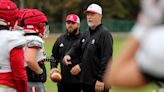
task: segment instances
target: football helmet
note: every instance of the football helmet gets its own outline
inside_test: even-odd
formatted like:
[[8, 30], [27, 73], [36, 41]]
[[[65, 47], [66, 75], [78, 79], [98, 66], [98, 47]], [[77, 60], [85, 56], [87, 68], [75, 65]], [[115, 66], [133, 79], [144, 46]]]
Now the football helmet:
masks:
[[17, 21], [17, 17], [18, 9], [15, 3], [9, 0], [0, 0], [0, 25], [11, 27], [13, 27], [15, 24], [16, 19]]
[[18, 25], [21, 29], [22, 27], [25, 33], [36, 33], [40, 36], [44, 38], [48, 37], [49, 31], [49, 27], [47, 17], [40, 11], [36, 9], [21, 9], [23, 10], [19, 10], [18, 17]]

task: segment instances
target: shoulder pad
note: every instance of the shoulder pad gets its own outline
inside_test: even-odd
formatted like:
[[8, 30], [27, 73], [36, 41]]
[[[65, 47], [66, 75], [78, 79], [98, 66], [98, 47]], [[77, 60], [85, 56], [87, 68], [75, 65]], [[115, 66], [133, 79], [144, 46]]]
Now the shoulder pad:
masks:
[[8, 33], [7, 34], [3, 34], [7, 36], [8, 40], [9, 48], [10, 50], [17, 47], [19, 48], [24, 46], [26, 42], [25, 38], [23, 34], [23, 32], [19, 31], [8, 31]]
[[37, 47], [42, 48], [43, 46], [44, 41], [39, 37], [37, 36], [26, 36], [27, 43], [27, 47]]

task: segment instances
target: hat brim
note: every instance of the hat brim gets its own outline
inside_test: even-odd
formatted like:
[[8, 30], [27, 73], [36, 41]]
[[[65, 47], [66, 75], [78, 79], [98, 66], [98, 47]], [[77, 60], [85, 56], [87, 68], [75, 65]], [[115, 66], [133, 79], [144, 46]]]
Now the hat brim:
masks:
[[91, 13], [95, 14], [98, 13], [92, 10], [86, 10], [83, 12], [87, 13]]

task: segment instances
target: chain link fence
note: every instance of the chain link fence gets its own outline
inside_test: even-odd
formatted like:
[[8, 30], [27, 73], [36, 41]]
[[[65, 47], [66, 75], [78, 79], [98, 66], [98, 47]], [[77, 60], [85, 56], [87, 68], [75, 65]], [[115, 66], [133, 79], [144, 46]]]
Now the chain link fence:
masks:
[[[108, 28], [111, 32], [129, 32], [133, 26], [135, 22], [136, 21], [129, 20], [125, 20], [111, 19], [103, 19], [102, 22], [104, 26]], [[56, 23], [50, 22], [50, 27], [51, 33], [58, 33], [65, 32], [65, 22], [63, 25], [60, 21], [60, 23]], [[83, 32], [87, 30], [88, 28], [86, 20], [81, 20], [81, 26], [80, 30]]]

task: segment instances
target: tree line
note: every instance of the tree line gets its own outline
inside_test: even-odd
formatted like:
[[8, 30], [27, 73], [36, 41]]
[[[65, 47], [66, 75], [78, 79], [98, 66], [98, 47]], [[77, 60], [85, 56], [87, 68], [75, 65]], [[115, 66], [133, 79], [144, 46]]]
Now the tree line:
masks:
[[124, 20], [133, 20], [135, 19], [140, 8], [139, 7], [139, 0], [14, 0], [12, 0], [18, 4], [18, 7], [22, 1], [24, 1], [24, 8], [34, 8], [38, 9], [42, 11], [48, 16], [49, 20], [49, 21], [60, 22], [62, 21], [66, 14], [73, 13], [75, 13], [79, 15], [82, 19], [85, 18], [84, 10], [86, 10], [87, 6], [92, 3], [96, 3], [102, 6], [103, 10], [103, 17], [108, 18], [114, 18]]
[[84, 11], [87, 9], [88, 5], [92, 3], [96, 3], [103, 7], [103, 18], [106, 19], [110, 19], [127, 20], [135, 20], [137, 16], [137, 14], [140, 9], [140, 4], [139, 0], [13, 0], [18, 6], [22, 7], [22, 4], [24, 8], [33, 8], [38, 9], [45, 13], [48, 18], [49, 22], [52, 23], [59, 23], [64, 25], [65, 18], [67, 14], [74, 13], [78, 15], [81, 19], [81, 20], [85, 19], [85, 15]]

